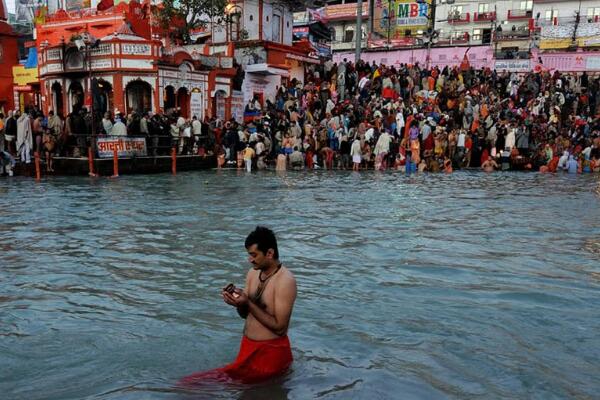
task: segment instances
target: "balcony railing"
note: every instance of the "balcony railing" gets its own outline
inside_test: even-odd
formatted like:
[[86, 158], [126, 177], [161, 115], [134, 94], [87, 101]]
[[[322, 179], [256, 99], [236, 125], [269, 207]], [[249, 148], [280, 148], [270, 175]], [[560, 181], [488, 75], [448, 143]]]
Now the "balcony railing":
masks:
[[470, 13], [466, 12], [468, 13], [449, 13], [448, 16], [447, 22], [450, 24], [465, 24], [470, 22], [471, 18]]
[[512, 20], [527, 19], [532, 18], [533, 14], [533, 10], [508, 10], [507, 18], [508, 20]]
[[496, 32], [495, 35], [495, 40], [499, 41], [516, 40], [525, 40], [531, 38], [531, 32], [528, 30], [506, 30], [508, 31]]
[[[572, 25], [576, 23], [576, 17], [554, 17], [552, 18], [542, 18], [536, 19], [536, 26], [562, 25]], [[580, 16], [580, 24], [593, 23], [600, 23], [600, 16]]]
[[439, 45], [460, 44], [465, 44], [469, 43], [470, 37], [470, 36], [469, 32], [464, 32], [462, 35], [458, 36], [447, 36], [439, 37], [436, 44]]
[[496, 20], [496, 12], [487, 12], [483, 13], [474, 13], [474, 21], [477, 22], [483, 22], [492, 21]]

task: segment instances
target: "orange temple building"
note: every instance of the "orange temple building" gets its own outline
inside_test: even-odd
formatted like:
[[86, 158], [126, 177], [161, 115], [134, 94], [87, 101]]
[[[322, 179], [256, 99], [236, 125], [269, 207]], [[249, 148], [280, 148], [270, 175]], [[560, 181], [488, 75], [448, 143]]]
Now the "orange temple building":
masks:
[[[222, 119], [234, 117], [240, 119], [246, 97], [257, 94], [264, 100], [274, 97], [277, 87], [293, 76], [303, 80], [304, 61], [316, 62], [306, 56], [309, 51], [291, 46], [292, 14], [290, 10], [270, 11], [264, 26], [270, 26], [269, 15], [278, 22], [278, 28], [247, 33], [245, 38], [240, 37], [242, 21], [220, 28], [208, 28], [206, 33], [210, 38], [203, 44], [177, 46], [170, 43], [153, 21], [148, 0], [141, 4], [133, 0], [128, 3], [121, 3], [104, 11], [89, 9], [70, 12], [62, 10], [46, 17], [45, 22], [36, 26], [37, 37], [39, 77], [42, 97], [42, 110], [46, 113], [51, 109], [63, 116], [82, 107], [94, 110], [96, 114], [117, 110], [123, 113], [178, 110], [183, 117], [217, 116]], [[236, 15], [246, 19], [265, 18], [263, 0], [257, 0], [255, 9], [245, 7], [243, 2], [236, 2]], [[244, 85], [234, 90], [234, 81], [241, 73], [244, 78]], [[264, 24], [250, 24], [256, 29]]]

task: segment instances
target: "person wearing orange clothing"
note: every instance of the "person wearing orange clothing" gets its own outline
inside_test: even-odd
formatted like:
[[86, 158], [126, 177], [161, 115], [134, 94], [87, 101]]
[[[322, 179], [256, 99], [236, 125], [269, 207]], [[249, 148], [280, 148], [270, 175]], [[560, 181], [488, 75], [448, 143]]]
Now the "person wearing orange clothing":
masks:
[[223, 367], [190, 375], [180, 380], [179, 385], [186, 387], [192, 387], [216, 381], [223, 382], [255, 383], [281, 375], [291, 366], [293, 359], [290, 342], [287, 333], [297, 292], [296, 281], [291, 271], [280, 262], [276, 237], [271, 229], [259, 226], [245, 238], [245, 245], [252, 268], [248, 271], [244, 290], [231, 284], [223, 288], [222, 296], [225, 303], [236, 308], [238, 313], [246, 322], [238, 356], [234, 362]]

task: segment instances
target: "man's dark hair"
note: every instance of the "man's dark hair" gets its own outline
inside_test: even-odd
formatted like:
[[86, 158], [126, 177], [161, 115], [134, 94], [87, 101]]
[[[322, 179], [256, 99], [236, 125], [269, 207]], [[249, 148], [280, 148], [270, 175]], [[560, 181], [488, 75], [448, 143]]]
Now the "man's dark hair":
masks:
[[270, 229], [266, 227], [261, 226], [257, 226], [247, 237], [245, 241], [245, 246], [247, 249], [256, 243], [257, 249], [266, 254], [269, 249], [274, 249], [274, 258], [278, 260], [279, 256], [276, 238], [274, 232]]

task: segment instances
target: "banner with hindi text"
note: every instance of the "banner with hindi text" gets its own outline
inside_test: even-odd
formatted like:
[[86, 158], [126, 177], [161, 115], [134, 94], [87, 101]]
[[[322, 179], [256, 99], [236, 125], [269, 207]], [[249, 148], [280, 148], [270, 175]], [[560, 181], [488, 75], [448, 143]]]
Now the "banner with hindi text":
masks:
[[112, 158], [115, 148], [119, 157], [147, 156], [146, 141], [144, 137], [114, 137], [103, 137], [97, 139], [97, 143], [98, 153], [100, 158]]

